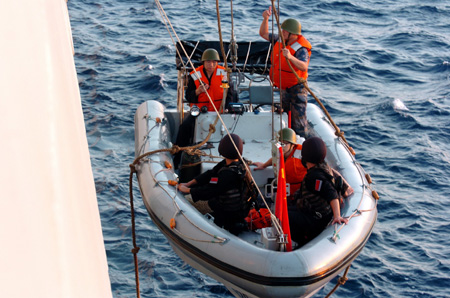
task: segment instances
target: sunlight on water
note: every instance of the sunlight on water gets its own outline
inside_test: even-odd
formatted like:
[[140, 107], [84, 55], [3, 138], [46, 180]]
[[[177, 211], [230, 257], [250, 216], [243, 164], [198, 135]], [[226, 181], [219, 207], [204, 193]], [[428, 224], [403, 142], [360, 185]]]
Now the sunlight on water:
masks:
[[392, 104], [393, 104], [394, 110], [406, 111], [410, 111], [409, 110], [405, 105], [400, 99], [395, 99]]

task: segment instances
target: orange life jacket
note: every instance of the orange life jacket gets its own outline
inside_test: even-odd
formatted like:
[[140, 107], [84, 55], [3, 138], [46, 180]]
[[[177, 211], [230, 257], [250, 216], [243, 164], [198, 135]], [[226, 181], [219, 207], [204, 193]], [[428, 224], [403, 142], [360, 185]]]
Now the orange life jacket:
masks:
[[295, 193], [300, 187], [304, 177], [307, 171], [305, 167], [301, 164], [301, 153], [302, 145], [297, 144], [293, 151], [286, 159], [285, 164], [286, 179], [286, 183], [290, 183], [290, 194], [289, 198], [292, 199]]
[[[270, 77], [274, 85], [282, 89], [289, 88], [299, 83], [295, 75], [294, 75], [281, 51], [282, 47], [282, 42], [276, 42], [274, 46], [273, 52], [271, 59]], [[309, 64], [312, 47], [308, 40], [301, 35], [299, 35], [297, 41], [290, 45], [285, 47], [289, 50], [292, 55], [295, 56], [296, 51], [303, 47], [307, 49], [309, 56], [306, 62], [308, 66]], [[292, 67], [300, 78], [307, 79], [308, 75], [308, 71], [302, 71], [298, 69], [291, 63]], [[280, 74], [281, 76], [281, 87], [280, 84]]]
[[[225, 68], [219, 65], [216, 68], [211, 78], [211, 82], [209, 82], [205, 74], [203, 65], [194, 70], [190, 74], [195, 83], [197, 89], [201, 84], [199, 79], [203, 81], [204, 84], [208, 84], [209, 88], [207, 92], [213, 101], [215, 106], [217, 110], [219, 110], [223, 97], [223, 89], [221, 86], [223, 77], [227, 78]], [[198, 103], [191, 103], [189, 106], [196, 105], [200, 108], [204, 106], [207, 106], [208, 111], [215, 111], [206, 93], [204, 92], [198, 95]]]

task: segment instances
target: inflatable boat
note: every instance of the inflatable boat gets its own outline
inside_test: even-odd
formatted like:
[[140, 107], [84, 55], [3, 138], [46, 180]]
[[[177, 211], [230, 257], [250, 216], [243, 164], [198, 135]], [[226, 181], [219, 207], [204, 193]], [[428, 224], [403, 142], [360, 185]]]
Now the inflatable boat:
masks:
[[[176, 184], [181, 181], [188, 181], [198, 174], [208, 170], [223, 159], [218, 154], [218, 144], [228, 130], [240, 136], [244, 143], [243, 157], [251, 161], [266, 161], [271, 155], [277, 132], [288, 125], [288, 114], [273, 112], [274, 101], [269, 80], [259, 79], [250, 80], [241, 93], [238, 103], [230, 106], [219, 116], [213, 112], [195, 112], [194, 144], [200, 144], [195, 148], [196, 160], [181, 159], [192, 166], [175, 170], [173, 162], [174, 144], [180, 124], [188, 109], [183, 100], [182, 87], [179, 95], [177, 108], [168, 108], [158, 101], [150, 100], [141, 104], [135, 113], [135, 155], [139, 160], [135, 165], [139, 185], [144, 203], [153, 222], [165, 236], [176, 253], [191, 266], [222, 283], [237, 297], [307, 297], [312, 295], [351, 264], [364, 247], [370, 236], [377, 218], [377, 197], [371, 186], [370, 178], [356, 160], [350, 147], [335, 130], [330, 121], [316, 104], [309, 102], [307, 106], [308, 135], [321, 137], [327, 146], [326, 162], [341, 174], [354, 190], [353, 194], [346, 198], [341, 208], [341, 215], [350, 219], [347, 225], [329, 225], [316, 237], [304, 245], [292, 251], [286, 251], [276, 229], [271, 227], [245, 231], [235, 235], [215, 225], [210, 214], [197, 208], [187, 196], [177, 190]], [[272, 167], [257, 171], [250, 171], [264, 198], [274, 200], [273, 188], [268, 187], [276, 174]], [[182, 72], [179, 87], [185, 85], [182, 79], [186, 77]], [[178, 71], [188, 73], [185, 68]], [[198, 45], [194, 51], [201, 50]], [[204, 48], [212, 46], [208, 43]]]

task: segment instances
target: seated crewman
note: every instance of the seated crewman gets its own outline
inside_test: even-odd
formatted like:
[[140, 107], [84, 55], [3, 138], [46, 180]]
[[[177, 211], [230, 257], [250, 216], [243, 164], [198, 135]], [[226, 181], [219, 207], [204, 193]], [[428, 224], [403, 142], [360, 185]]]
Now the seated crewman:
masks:
[[[203, 64], [191, 72], [188, 78], [188, 85], [185, 93], [185, 97], [191, 107], [194, 105], [198, 106], [199, 108], [206, 107], [208, 111], [215, 111], [209, 99], [208, 95], [210, 96], [217, 111], [221, 112], [220, 108], [223, 97], [224, 88], [221, 87], [223, 79], [227, 79], [226, 71], [224, 67], [219, 65], [220, 58], [218, 53], [215, 49], [209, 48], [204, 51], [201, 60]], [[191, 145], [195, 127], [195, 118], [190, 115], [187, 115], [179, 128], [175, 144], [181, 147]], [[178, 168], [181, 156], [181, 153], [177, 153], [174, 157], [174, 162], [175, 168]], [[227, 93], [226, 102], [231, 102], [233, 95], [232, 88], [229, 88]], [[203, 85], [199, 82], [202, 81]]]
[[301, 246], [315, 237], [320, 234], [332, 219], [332, 224], [348, 224], [348, 219], [342, 217], [340, 213], [340, 203], [343, 192], [342, 185], [337, 183], [332, 170], [325, 161], [327, 150], [324, 142], [319, 137], [313, 137], [308, 139], [303, 143], [302, 152], [302, 163], [307, 168], [307, 173], [302, 181], [300, 190], [295, 195], [297, 206], [297, 210], [289, 210], [289, 221], [292, 239]]
[[[288, 201], [289, 205], [293, 205], [293, 200], [295, 192], [299, 189], [304, 177], [306, 174], [306, 168], [302, 165], [301, 160], [302, 154], [301, 156], [302, 145], [297, 144], [297, 140], [295, 131], [290, 128], [283, 128], [278, 132], [280, 140], [282, 144], [283, 155], [285, 163], [286, 183], [289, 183], [290, 187], [290, 194], [288, 197]], [[267, 167], [272, 165], [272, 157], [264, 163], [260, 162], [256, 162], [252, 163], [258, 166], [253, 170], [261, 170]]]
[[237, 151], [228, 135], [224, 136], [219, 144], [218, 151], [225, 159], [216, 165], [213, 169], [209, 170], [186, 183], [182, 183], [178, 185], [178, 189], [184, 193], [190, 193], [194, 202], [201, 200], [207, 201], [209, 206], [213, 211], [211, 215], [214, 217], [214, 223], [228, 230], [232, 233], [237, 235], [245, 225], [245, 219], [250, 209], [250, 204], [244, 195], [246, 192], [246, 185], [244, 182], [244, 177], [246, 172], [245, 167], [239, 157], [243, 150], [243, 142], [238, 135], [230, 134], [239, 151]]

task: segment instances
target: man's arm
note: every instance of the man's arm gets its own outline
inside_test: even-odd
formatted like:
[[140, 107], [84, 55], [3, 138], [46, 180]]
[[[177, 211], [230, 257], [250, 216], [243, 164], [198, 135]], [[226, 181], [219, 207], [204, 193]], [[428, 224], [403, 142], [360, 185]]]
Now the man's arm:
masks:
[[[293, 64], [293, 66], [302, 71], [307, 71], [308, 69], [307, 59], [306, 61], [301, 61], [304, 59], [293, 56], [288, 49], [285, 48], [281, 51], [283, 51], [283, 55]], [[305, 55], [302, 53], [301, 53], [298, 55], [295, 56], [303, 57]], [[298, 51], [307, 51], [307, 50], [303, 48]], [[309, 58], [307, 53], [307, 55], [306, 59]]]
[[338, 198], [333, 200], [330, 203], [333, 213], [333, 220], [332, 225], [336, 223], [341, 224], [346, 224], [348, 223], [348, 219], [341, 217], [340, 212], [340, 201]]
[[263, 20], [260, 26], [260, 30], [259, 33], [262, 38], [268, 41], [269, 41], [269, 29], [268, 20], [272, 13], [272, 8], [270, 5], [269, 9], [264, 11], [263, 14]]

